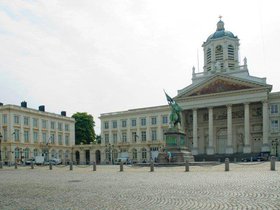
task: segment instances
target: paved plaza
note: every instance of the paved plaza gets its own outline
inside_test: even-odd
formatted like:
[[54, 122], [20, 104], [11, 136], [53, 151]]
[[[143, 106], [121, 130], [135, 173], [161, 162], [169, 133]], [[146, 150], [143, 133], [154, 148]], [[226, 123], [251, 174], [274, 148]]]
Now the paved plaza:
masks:
[[0, 210], [16, 209], [20, 210], [31, 209], [64, 209], [68, 210], [81, 209], [171, 209], [263, 209], [280, 209], [280, 163], [276, 162], [276, 171], [270, 171], [270, 162], [265, 163], [246, 163], [238, 164], [230, 163], [230, 172], [225, 172], [224, 164], [213, 166], [194, 166], [190, 167], [190, 172], [184, 172], [184, 166], [168, 167], [156, 167], [154, 172], [150, 172], [150, 167], [140, 167], [124, 166], [124, 172], [119, 172], [119, 166], [97, 166], [97, 171], [92, 171], [92, 166], [88, 167], [80, 167], [74, 166], [73, 172], [69, 170], [69, 166], [65, 167], [53, 167], [53, 170], [49, 170], [49, 167], [40, 167], [36, 166], [33, 170], [28, 167], [19, 167], [17, 170], [12, 167], [6, 167], [0, 170]]

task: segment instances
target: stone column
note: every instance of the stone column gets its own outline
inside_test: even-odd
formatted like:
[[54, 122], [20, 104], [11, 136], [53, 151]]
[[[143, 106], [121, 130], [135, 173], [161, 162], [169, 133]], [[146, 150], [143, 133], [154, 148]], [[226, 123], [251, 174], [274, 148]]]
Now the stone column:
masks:
[[96, 151], [91, 148], [90, 151], [90, 160], [91, 164], [92, 162], [96, 162], [95, 152]]
[[193, 142], [192, 155], [197, 155], [198, 153], [198, 143], [197, 128], [197, 109], [193, 109]]
[[245, 105], [244, 110], [245, 108], [244, 115], [244, 131], [245, 135], [244, 136], [244, 143], [243, 152], [246, 153], [251, 153], [250, 136], [250, 128], [249, 111], [249, 103], [245, 103]]
[[208, 112], [209, 116], [209, 129], [208, 133], [209, 137], [209, 142], [207, 150], [207, 154], [210, 155], [214, 154], [213, 141], [213, 107], [209, 107], [208, 110], [209, 114]]
[[86, 163], [85, 152], [84, 148], [80, 150], [80, 164], [85, 164]]
[[230, 104], [231, 105], [227, 105], [227, 141], [226, 154], [233, 154], [232, 139], [232, 105]]
[[263, 106], [262, 110], [263, 114], [263, 142], [262, 149], [260, 149], [264, 152], [269, 151], [268, 138], [268, 131], [269, 133], [268, 128], [269, 121], [268, 112], [268, 103], [267, 101], [263, 101]]

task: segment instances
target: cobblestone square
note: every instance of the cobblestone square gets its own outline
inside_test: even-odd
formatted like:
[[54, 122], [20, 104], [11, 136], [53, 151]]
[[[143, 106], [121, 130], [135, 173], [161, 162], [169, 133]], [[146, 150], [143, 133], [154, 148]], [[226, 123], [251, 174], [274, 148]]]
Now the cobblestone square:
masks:
[[19, 167], [17, 170], [12, 167], [5, 167], [0, 170], [0, 210], [16, 209], [20, 210], [27, 209], [66, 209], [70, 210], [79, 209], [184, 209], [280, 209], [280, 165], [278, 161], [276, 164], [276, 171], [270, 171], [270, 162], [253, 164], [247, 163], [238, 164], [230, 163], [230, 172], [225, 172], [224, 164], [213, 166], [190, 166], [190, 172], [184, 172], [185, 167], [155, 167], [155, 172], [150, 172], [150, 167], [140, 167], [124, 166], [124, 172], [119, 172], [119, 166], [97, 166], [97, 171], [92, 171], [92, 166], [86, 167], [80, 167], [74, 166], [73, 172], [69, 170], [69, 166], [65, 167], [53, 167], [53, 170], [49, 170], [49, 167], [40, 167], [36, 166], [33, 170], [28, 167]]

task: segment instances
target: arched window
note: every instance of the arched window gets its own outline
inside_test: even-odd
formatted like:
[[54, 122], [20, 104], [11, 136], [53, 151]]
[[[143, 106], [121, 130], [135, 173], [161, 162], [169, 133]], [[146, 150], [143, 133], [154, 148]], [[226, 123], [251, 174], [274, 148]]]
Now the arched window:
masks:
[[30, 152], [29, 148], [25, 148], [24, 151], [24, 157], [25, 159], [29, 159], [29, 156]]
[[147, 150], [144, 148], [143, 147], [141, 151], [142, 153], [142, 159], [147, 159]]
[[56, 154], [55, 150], [52, 150], [51, 153], [51, 157], [54, 158], [55, 157], [56, 159]]
[[137, 150], [135, 149], [132, 150], [132, 155], [134, 160], [137, 160]]
[[109, 160], [110, 158], [110, 153], [109, 149], [106, 149], [105, 152], [106, 156], [106, 160]]
[[118, 156], [118, 152], [115, 148], [113, 151], [113, 160], [117, 160]]
[[15, 148], [15, 158], [18, 159], [19, 159], [19, 148]]
[[38, 156], [38, 149], [34, 149], [33, 151], [33, 155], [34, 157]]
[[223, 47], [221, 45], [217, 45], [219, 46], [216, 46], [215, 50], [215, 54], [216, 62], [219, 61], [221, 66], [219, 67], [223, 68]]
[[211, 64], [210, 66], [211, 62], [211, 50], [209, 47], [207, 50], [207, 71], [210, 71], [211, 69]]

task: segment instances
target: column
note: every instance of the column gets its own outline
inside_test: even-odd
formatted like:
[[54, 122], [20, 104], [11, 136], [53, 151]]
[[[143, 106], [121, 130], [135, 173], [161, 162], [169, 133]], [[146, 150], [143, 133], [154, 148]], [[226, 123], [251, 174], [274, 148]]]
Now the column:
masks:
[[227, 105], [227, 141], [226, 154], [233, 154], [232, 137], [232, 105], [230, 104], [231, 105]]
[[197, 155], [198, 153], [198, 145], [197, 130], [197, 109], [193, 109], [193, 142], [192, 155]]
[[268, 102], [266, 101], [261, 102], [263, 103], [263, 110], [262, 108], [263, 116], [263, 143], [261, 151], [262, 149], [262, 153], [263, 152], [269, 151], [268, 138], [268, 127], [269, 123], [268, 110]]
[[95, 154], [95, 150], [92, 149], [94, 148], [90, 148], [90, 161], [91, 163], [95, 161], [96, 161]]
[[207, 150], [207, 154], [210, 155], [214, 154], [213, 141], [213, 107], [209, 107], [208, 109], [209, 119], [209, 127], [208, 131], [209, 129], [208, 133], [209, 137], [208, 135], [209, 142]]
[[250, 128], [249, 111], [249, 103], [245, 103], [244, 108], [245, 109], [244, 114], [244, 142], [243, 153], [251, 153], [250, 136]]
[[85, 152], [84, 148], [80, 150], [80, 164], [85, 164], [86, 163]]

